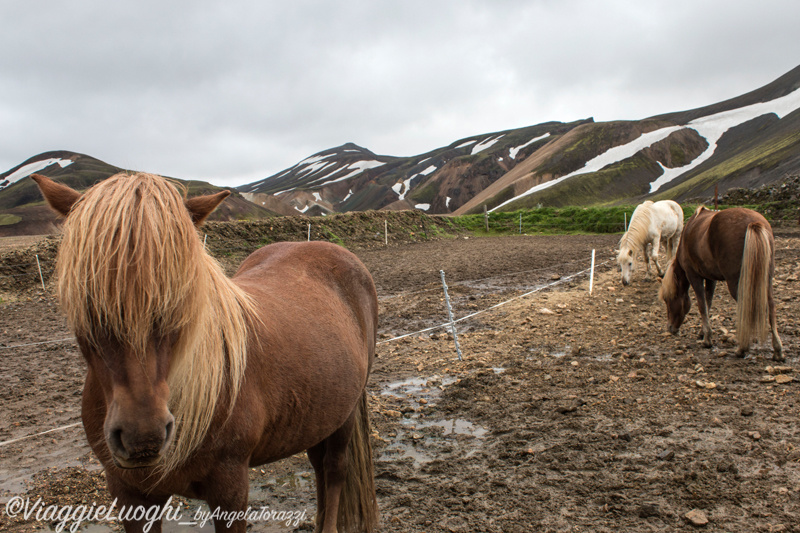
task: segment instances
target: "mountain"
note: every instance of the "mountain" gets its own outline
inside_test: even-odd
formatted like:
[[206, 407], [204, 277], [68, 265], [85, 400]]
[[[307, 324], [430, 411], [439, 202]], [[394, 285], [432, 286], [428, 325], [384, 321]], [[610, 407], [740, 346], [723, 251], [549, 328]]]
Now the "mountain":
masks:
[[[31, 234], [47, 234], [55, 232], [59, 222], [57, 218], [45, 203], [35, 183], [28, 178], [30, 174], [37, 173], [45, 175], [80, 191], [123, 170], [87, 155], [66, 151], [51, 151], [34, 156], [8, 171], [0, 175], [0, 237]], [[252, 219], [275, 215], [276, 213], [246, 200], [239, 194], [235, 192], [211, 215], [210, 220], [236, 220], [248, 218]], [[222, 188], [200, 181], [175, 180], [187, 188], [189, 195], [206, 194], [222, 190]]]
[[283, 213], [321, 214], [366, 209], [420, 209], [430, 213], [462, 214], [481, 211], [484, 205], [490, 209], [511, 210], [538, 206], [635, 204], [647, 199], [671, 198], [678, 200], [712, 197], [717, 187], [721, 194], [733, 187], [753, 188], [800, 172], [800, 66], [768, 85], [738, 97], [696, 109], [665, 114], [636, 121], [594, 122], [591, 118], [573, 123], [551, 122], [523, 128], [479, 135], [458, 140], [446, 147], [412, 157], [377, 156], [369, 150], [350, 143], [318, 153], [277, 174], [237, 188], [246, 198], [267, 205], [283, 202]]
[[[592, 118], [567, 123], [553, 122], [468, 137], [420, 155], [405, 157], [378, 155], [353, 143], [323, 150], [274, 175], [236, 188], [237, 193], [213, 215], [218, 220], [252, 218], [275, 215], [322, 215], [348, 211], [417, 209], [433, 214], [463, 214], [491, 210], [511, 210], [540, 206], [637, 204], [646, 199], [705, 200], [734, 188], [754, 189], [800, 173], [800, 66], [767, 85], [738, 97], [691, 110], [669, 113], [634, 121], [595, 122]], [[80, 189], [121, 170], [89, 156], [67, 152], [49, 152], [34, 157], [0, 176], [0, 235], [51, 231], [54, 221], [31, 180], [23, 179], [35, 170]], [[191, 195], [220, 189], [204, 182], [186, 182]]]

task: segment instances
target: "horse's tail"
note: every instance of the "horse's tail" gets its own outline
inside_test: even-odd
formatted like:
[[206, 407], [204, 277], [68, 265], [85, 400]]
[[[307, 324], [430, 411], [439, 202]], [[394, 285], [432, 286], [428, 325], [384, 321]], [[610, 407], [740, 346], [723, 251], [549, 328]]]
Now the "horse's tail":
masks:
[[378, 509], [376, 497], [371, 440], [371, 429], [366, 389], [364, 389], [356, 409], [354, 427], [347, 453], [347, 474], [340, 498], [337, 526], [339, 532], [371, 532], [376, 528], [378, 520]]
[[749, 224], [746, 233], [742, 262], [740, 270], [737, 300], [737, 341], [740, 346], [748, 346], [753, 338], [762, 341], [766, 339], [769, 332], [768, 319], [768, 293], [770, 281], [770, 267], [773, 250], [770, 241], [769, 229], [759, 222]]

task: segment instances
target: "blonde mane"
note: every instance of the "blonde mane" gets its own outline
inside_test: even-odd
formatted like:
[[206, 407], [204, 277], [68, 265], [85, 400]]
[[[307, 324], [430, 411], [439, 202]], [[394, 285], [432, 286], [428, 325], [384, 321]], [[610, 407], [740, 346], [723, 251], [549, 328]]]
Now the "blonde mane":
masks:
[[639, 205], [634, 211], [628, 229], [621, 238], [619, 243], [620, 255], [623, 255], [623, 250], [641, 247], [646, 242], [651, 222], [651, 207], [654, 203], [648, 200]]
[[677, 291], [677, 285], [675, 279], [674, 264], [675, 258], [668, 265], [664, 274], [659, 291], [659, 296], [661, 300], [665, 302], [673, 300], [675, 298]]
[[235, 402], [245, 370], [247, 358], [248, 322], [254, 315], [252, 302], [225, 274], [217, 262], [205, 252], [184, 202], [185, 197], [176, 186], [157, 175], [121, 173], [99, 183], [86, 192], [74, 206], [67, 219], [57, 262], [58, 294], [61, 305], [74, 332], [96, 346], [99, 342], [99, 334], [112, 335], [142, 358], [153, 335], [177, 334], [168, 381], [170, 392], [169, 407], [176, 420], [177, 434], [164, 465], [164, 473], [171, 471], [185, 461], [204, 439], [221, 398], [227, 395], [230, 409]]

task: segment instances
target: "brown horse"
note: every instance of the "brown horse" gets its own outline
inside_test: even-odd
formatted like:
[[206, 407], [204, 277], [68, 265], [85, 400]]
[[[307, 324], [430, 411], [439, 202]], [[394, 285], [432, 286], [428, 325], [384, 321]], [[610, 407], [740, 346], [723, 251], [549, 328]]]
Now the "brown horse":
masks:
[[[172, 183], [155, 175], [121, 173], [99, 183], [83, 194], [38, 175], [33, 176], [51, 207], [66, 217], [57, 263], [58, 297], [88, 365], [82, 403], [83, 425], [91, 447], [104, 466], [110, 494], [125, 506], [163, 506], [174, 493], [203, 500], [227, 517], [248, 507], [248, 468], [306, 451], [317, 477], [317, 531], [371, 531], [378, 523], [365, 385], [374, 359], [378, 304], [373, 280], [361, 262], [345, 249], [329, 243], [280, 243], [261, 248], [245, 259], [233, 278], [228, 278], [214, 259], [207, 255], [195, 229], [230, 192], [186, 199]], [[215, 530], [245, 532], [247, 520], [215, 520]], [[147, 524], [144, 519], [123, 522], [127, 532], [142, 532]], [[153, 530], [162, 531], [159, 518]]]
[[659, 294], [666, 304], [670, 332], [676, 335], [691, 306], [688, 289], [693, 287], [702, 321], [702, 340], [704, 346], [710, 347], [712, 334], [708, 315], [717, 281], [726, 281], [731, 296], [737, 301], [736, 325], [738, 346], [736, 355], [743, 357], [754, 337], [763, 342], [771, 330], [774, 359], [780, 361], [784, 359], [781, 341], [777, 331], [772, 284], [774, 273], [774, 239], [771, 227], [766, 219], [757, 212], [742, 208], [733, 208], [715, 212], [700, 206], [686, 223], [675, 259], [670, 264], [665, 274]]

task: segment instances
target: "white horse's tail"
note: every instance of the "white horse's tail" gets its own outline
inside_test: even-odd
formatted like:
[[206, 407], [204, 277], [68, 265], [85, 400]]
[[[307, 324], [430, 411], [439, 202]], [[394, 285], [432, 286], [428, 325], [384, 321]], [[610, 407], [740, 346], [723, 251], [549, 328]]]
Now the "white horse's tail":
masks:
[[737, 341], [740, 346], [748, 346], [753, 338], [763, 342], [770, 332], [768, 321], [769, 316], [768, 299], [768, 293], [770, 281], [770, 268], [772, 253], [769, 236], [769, 230], [761, 223], [755, 222], [748, 225], [740, 271], [737, 300]]

